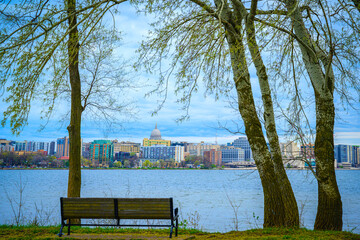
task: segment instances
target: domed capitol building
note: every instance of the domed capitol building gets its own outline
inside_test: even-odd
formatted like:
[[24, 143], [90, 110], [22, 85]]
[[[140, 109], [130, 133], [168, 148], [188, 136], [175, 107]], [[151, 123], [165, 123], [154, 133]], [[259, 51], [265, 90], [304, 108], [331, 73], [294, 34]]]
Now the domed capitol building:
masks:
[[143, 146], [147, 146], [160, 145], [170, 146], [171, 145], [171, 141], [169, 140], [164, 140], [161, 138], [161, 134], [159, 128], [158, 130], [157, 125], [156, 123], [155, 127], [151, 133], [150, 138], [144, 138], [143, 141]]

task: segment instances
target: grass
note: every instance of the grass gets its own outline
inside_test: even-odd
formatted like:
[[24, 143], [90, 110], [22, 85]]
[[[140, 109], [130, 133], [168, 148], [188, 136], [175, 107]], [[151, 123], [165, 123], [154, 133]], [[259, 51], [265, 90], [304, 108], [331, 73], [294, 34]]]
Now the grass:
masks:
[[[209, 233], [197, 230], [189, 229], [179, 229], [179, 235], [176, 239], [270, 239], [322, 239], [328, 240], [347, 239], [360, 240], [360, 234], [355, 234], [348, 232], [326, 231], [316, 231], [304, 229], [272, 228], [268, 228], [266, 229], [255, 229], [244, 231], [233, 231], [226, 233]], [[61, 239], [145, 239], [167, 239], [169, 234], [169, 229], [141, 229], [119, 228], [97, 228], [71, 227], [71, 236], [64, 235]], [[58, 234], [60, 227], [56, 226], [39, 227], [37, 226], [20, 226], [20, 227], [5, 225], [0, 225], [0, 239], [60, 239], [56, 234]], [[66, 227], [64, 233], [68, 233]]]

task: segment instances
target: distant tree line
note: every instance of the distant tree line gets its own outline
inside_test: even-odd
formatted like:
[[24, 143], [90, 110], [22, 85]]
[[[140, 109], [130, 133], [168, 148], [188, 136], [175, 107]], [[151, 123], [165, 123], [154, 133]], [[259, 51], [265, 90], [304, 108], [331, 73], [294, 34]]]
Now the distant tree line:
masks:
[[48, 156], [38, 152], [31, 152], [20, 155], [13, 152], [3, 151], [5, 152], [0, 152], [0, 167], [2, 168], [21, 167], [31, 167], [62, 168], [68, 166], [68, 161], [64, 160], [59, 160], [54, 156]]

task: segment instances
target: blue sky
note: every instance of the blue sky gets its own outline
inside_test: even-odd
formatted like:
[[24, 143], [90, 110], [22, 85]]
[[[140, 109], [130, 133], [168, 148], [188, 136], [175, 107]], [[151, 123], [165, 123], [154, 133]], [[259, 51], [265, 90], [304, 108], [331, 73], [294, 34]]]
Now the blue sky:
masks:
[[[131, 99], [138, 106], [134, 110], [136, 118], [128, 122], [123, 123], [122, 129], [116, 129], [111, 132], [105, 130], [102, 123], [92, 121], [88, 119], [83, 121], [82, 136], [85, 142], [91, 141], [95, 139], [117, 139], [123, 141], [132, 141], [141, 142], [144, 137], [149, 137], [152, 130], [157, 122], [163, 138], [178, 141], [198, 142], [203, 141], [210, 143], [224, 143], [232, 141], [240, 135], [234, 135], [219, 127], [219, 123], [230, 127], [235, 130], [234, 121], [239, 123], [239, 113], [230, 108], [226, 98], [221, 98], [216, 102], [212, 96], [204, 97], [203, 87], [194, 95], [190, 109], [190, 120], [180, 123], [175, 121], [185, 113], [181, 110], [181, 105], [176, 103], [176, 99], [170, 86], [168, 99], [163, 108], [156, 116], [151, 116], [151, 112], [156, 109], [158, 103], [162, 99], [155, 95], [148, 98], [144, 98], [145, 93], [152, 87], [134, 89], [128, 92], [126, 98]], [[65, 104], [59, 104], [54, 116], [43, 131], [39, 132], [38, 130], [42, 122], [40, 119], [41, 103], [35, 102], [32, 106], [28, 124], [20, 136], [13, 136], [8, 125], [0, 129], [0, 138], [15, 140], [51, 141], [57, 138], [67, 136], [66, 126], [68, 122], [59, 122], [62, 113], [66, 112], [69, 106]], [[136, 56], [134, 52], [138, 48], [140, 41], [144, 39], [150, 27], [151, 16], [138, 15], [129, 5], [123, 4], [120, 9], [120, 15], [116, 16], [116, 24], [123, 34], [122, 46], [116, 51], [124, 58], [131, 62]], [[360, 111], [351, 109], [345, 111], [338, 108], [335, 129], [335, 143], [360, 145]], [[139, 85], [152, 85], [156, 82], [157, 76], [152, 76], [140, 72], [132, 75], [133, 80], [142, 84]], [[260, 102], [260, 96], [255, 71], [251, 67], [251, 74], [255, 101]], [[278, 127], [280, 137], [284, 142], [286, 138], [282, 131], [286, 126], [279, 122]], [[6, 104], [2, 103], [0, 107], [2, 113], [6, 108]], [[309, 109], [310, 119], [314, 119], [313, 110]], [[359, 102], [355, 107], [360, 108]]]

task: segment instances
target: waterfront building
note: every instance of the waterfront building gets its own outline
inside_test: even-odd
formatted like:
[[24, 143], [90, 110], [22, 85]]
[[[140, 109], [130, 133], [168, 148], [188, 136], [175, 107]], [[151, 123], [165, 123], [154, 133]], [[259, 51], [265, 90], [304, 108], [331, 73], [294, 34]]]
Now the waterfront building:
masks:
[[[240, 148], [228, 148], [226, 149], [221, 149], [221, 158], [222, 164], [231, 163], [239, 163], [244, 162], [246, 161], [245, 154], [245, 150]], [[249, 161], [248, 159], [247, 161]]]
[[26, 151], [26, 149], [27, 141], [15, 141], [15, 151]]
[[280, 143], [280, 147], [282, 155], [287, 158], [295, 158], [300, 156], [300, 150], [296, 142], [290, 141], [285, 142], [287, 143]]
[[15, 146], [14, 146], [12, 141], [11, 140], [1, 139], [0, 140], [0, 152], [5, 151], [15, 151]]
[[65, 136], [64, 138], [58, 138], [57, 140], [57, 144], [56, 157], [59, 158], [65, 159], [69, 157], [69, 146], [70, 148], [69, 138]]
[[205, 155], [204, 154], [204, 151], [210, 151], [211, 149], [218, 150], [220, 149], [220, 146], [218, 145], [211, 144], [207, 144], [203, 142], [197, 144], [193, 143], [192, 143], [188, 145], [187, 144], [186, 150], [190, 155], [201, 156]]
[[360, 146], [353, 146], [355, 145], [351, 146], [350, 153], [350, 162], [351, 162], [353, 166], [355, 166], [359, 163], [359, 159], [358, 150], [360, 147]]
[[82, 157], [87, 158], [85, 159], [90, 159], [90, 144], [92, 143], [82, 143]]
[[161, 159], [166, 160], [170, 159], [174, 159], [176, 161], [174, 162], [179, 162], [184, 161], [185, 158], [184, 153], [184, 147], [182, 146], [172, 146], [158, 145], [155, 145], [151, 146], [145, 146], [141, 147], [142, 157], [144, 159], [160, 160]]
[[51, 141], [49, 145], [49, 149], [48, 154], [51, 156], [55, 155], [56, 143], [55, 141]]
[[160, 145], [170, 146], [171, 145], [171, 141], [169, 140], [165, 140], [161, 138], [161, 134], [159, 129], [157, 127], [157, 123], [155, 126], [155, 129], [152, 131], [149, 140], [148, 138], [144, 138], [143, 141], [143, 146], [147, 146]]
[[112, 163], [113, 159], [113, 145], [111, 141], [109, 140], [96, 140], [91, 143], [89, 148], [90, 154], [90, 159], [92, 163], [93, 166], [108, 167], [111, 161]]
[[314, 144], [310, 143], [311, 144], [307, 144], [301, 145], [300, 150], [301, 148], [300, 152], [302, 157], [307, 159], [310, 160], [312, 159], [313, 160], [315, 159], [314, 146]]
[[131, 152], [135, 153], [139, 153], [140, 151], [140, 143], [136, 143], [127, 141], [128, 142], [121, 141], [123, 142], [118, 142], [118, 140], [114, 140], [113, 142], [114, 150], [114, 154], [120, 152], [127, 152], [131, 153]]
[[339, 144], [334, 146], [334, 155], [337, 163], [344, 163], [342, 162], [348, 163], [349, 161], [350, 147], [349, 145]]
[[359, 161], [360, 159], [358, 148], [359, 150], [360, 146], [356, 146], [340, 144], [334, 146], [334, 152], [335, 158], [337, 163], [347, 163], [353, 165], [351, 166], [355, 166], [360, 163]]
[[121, 161], [121, 162], [126, 159], [129, 159], [131, 156], [130, 152], [120, 152], [122, 151], [114, 153], [114, 161]]
[[239, 137], [239, 138], [234, 140], [234, 141], [231, 145], [235, 148], [240, 148], [244, 150], [244, 156], [246, 161], [253, 161], [253, 158], [251, 148], [247, 138], [245, 137]]
[[204, 160], [204, 161], [208, 161], [217, 166], [221, 166], [222, 164], [222, 151], [220, 150], [211, 149], [210, 151], [204, 151], [204, 156], [203, 154]]

